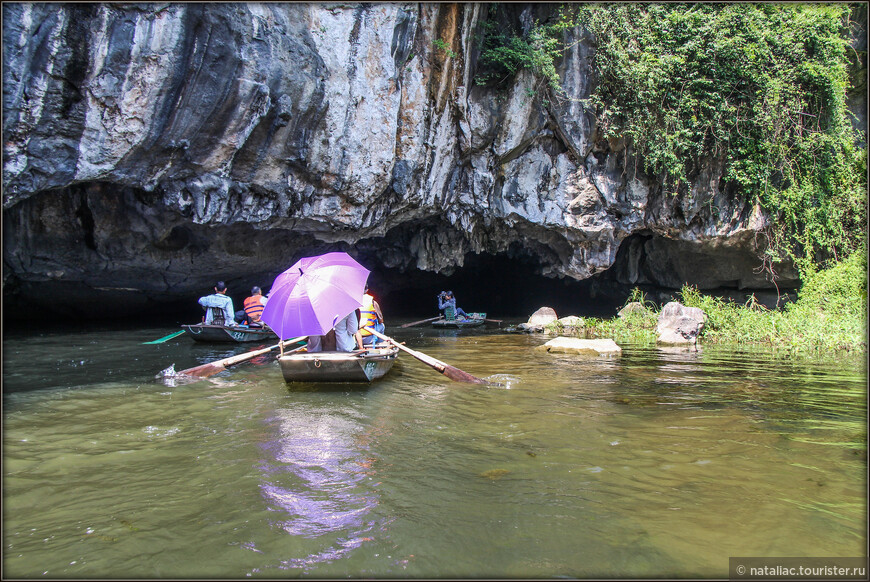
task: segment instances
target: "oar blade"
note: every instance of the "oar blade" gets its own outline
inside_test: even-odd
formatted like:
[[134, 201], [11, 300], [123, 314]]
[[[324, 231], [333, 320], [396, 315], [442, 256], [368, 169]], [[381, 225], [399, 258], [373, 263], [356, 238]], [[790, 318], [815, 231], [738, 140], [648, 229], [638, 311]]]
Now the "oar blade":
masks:
[[454, 381], [461, 382], [479, 384], [495, 384], [493, 383], [474, 376], [451, 365], [446, 365], [442, 373], [447, 377]]
[[143, 345], [163, 343], [180, 335], [186, 332], [185, 330], [181, 330], [155, 340], [147, 342], [143, 342]]
[[182, 375], [198, 377], [210, 377], [227, 369], [220, 360], [218, 362], [211, 362], [192, 368], [178, 372], [179, 375]]

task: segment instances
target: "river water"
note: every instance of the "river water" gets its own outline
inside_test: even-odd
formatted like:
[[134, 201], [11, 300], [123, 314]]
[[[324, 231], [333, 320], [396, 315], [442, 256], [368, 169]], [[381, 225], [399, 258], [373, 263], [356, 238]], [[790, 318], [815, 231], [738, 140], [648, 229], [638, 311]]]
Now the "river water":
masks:
[[386, 332], [413, 347], [473, 374], [501, 381], [502, 387], [453, 383], [403, 352], [387, 377], [367, 388], [289, 389], [272, 357], [261, 358], [207, 379], [181, 385], [154, 377], [172, 364], [179, 370], [257, 347], [200, 345], [184, 335], [156, 346], [141, 344], [174, 331], [170, 328], [72, 330], [26, 334], [7, 332], [3, 342], [3, 577], [228, 578], [261, 577], [727, 577], [730, 556], [867, 556], [867, 371], [862, 359], [842, 356], [810, 359], [779, 358], [768, 351], [705, 347], [697, 351], [624, 345], [622, 356], [587, 358], [534, 352], [547, 337], [508, 334], [498, 329], [453, 332], [395, 326]]

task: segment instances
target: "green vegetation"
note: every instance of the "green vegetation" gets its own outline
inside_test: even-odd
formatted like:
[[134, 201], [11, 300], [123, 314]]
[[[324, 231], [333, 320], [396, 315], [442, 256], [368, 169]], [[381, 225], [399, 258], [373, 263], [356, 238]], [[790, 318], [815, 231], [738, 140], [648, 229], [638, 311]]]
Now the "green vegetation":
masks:
[[866, 245], [866, 148], [856, 144], [865, 141], [852, 127], [845, 104], [851, 51], [849, 44], [849, 4], [623, 4], [570, 5], [545, 23], [535, 22], [524, 35], [496, 23], [495, 14], [482, 25], [481, 73], [475, 79], [482, 84], [498, 83], [527, 68], [539, 79], [534, 91], [549, 90], [551, 98], [565, 98], [555, 64], [567, 48], [565, 30], [578, 26], [592, 33], [596, 48], [593, 64], [600, 80], [587, 105], [594, 108], [602, 137], [628, 137], [646, 172], [658, 177], [667, 192], [686, 196], [700, 169], [715, 160], [725, 168], [719, 188], [764, 209], [771, 218], [761, 238], [767, 239], [761, 264], [775, 278], [775, 263], [789, 257], [796, 262], [804, 278], [811, 277], [818, 265], [847, 256]]
[[456, 54], [450, 47], [446, 41], [440, 38], [439, 38], [432, 42], [436, 49], [443, 51], [448, 57], [452, 58], [456, 58]]
[[649, 173], [659, 175], [668, 190], [682, 193], [703, 162], [717, 158], [725, 163], [723, 180], [739, 197], [760, 204], [773, 218], [767, 233], [769, 259], [778, 260], [790, 255], [804, 272], [811, 272], [818, 260], [846, 255], [863, 246], [866, 235], [866, 149], [855, 146], [859, 139], [847, 117], [845, 98], [848, 85], [848, 4], [734, 4], [690, 5], [627, 4], [584, 8], [578, 18], [599, 40], [594, 64], [602, 79], [592, 101], [605, 136], [630, 136]]
[[[797, 301], [786, 305], [783, 310], [768, 310], [752, 297], [743, 305], [700, 293], [696, 288], [687, 286], [681, 290], [681, 303], [689, 307], [698, 307], [708, 315], [708, 321], [699, 339], [700, 343], [760, 344], [793, 352], [806, 352], [840, 350], [859, 352], [867, 352], [867, 259], [864, 251], [859, 251], [829, 269], [814, 273], [805, 280]], [[612, 337], [616, 342], [652, 343], [656, 340], [655, 328], [658, 312], [646, 302], [642, 294], [636, 289], [627, 302], [636, 301], [644, 303], [644, 310], [625, 314], [622, 318], [605, 319], [586, 319], [587, 333], [592, 337]]]
[[478, 74], [474, 79], [477, 84], [482, 85], [502, 83], [524, 69], [531, 70], [539, 80], [532, 92], [534, 97], [545, 85], [557, 95], [564, 95], [555, 63], [565, 51], [566, 47], [562, 41], [563, 31], [569, 21], [561, 12], [555, 22], [548, 24], [535, 23], [527, 35], [523, 36], [501, 27], [495, 21], [487, 20], [482, 24], [483, 32], [482, 51], [480, 61], [485, 71]]

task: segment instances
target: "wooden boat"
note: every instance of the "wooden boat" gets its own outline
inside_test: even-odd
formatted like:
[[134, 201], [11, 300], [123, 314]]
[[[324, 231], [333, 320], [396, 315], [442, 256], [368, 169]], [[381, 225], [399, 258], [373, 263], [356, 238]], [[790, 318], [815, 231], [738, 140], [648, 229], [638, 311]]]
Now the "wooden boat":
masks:
[[271, 329], [258, 327], [250, 327], [245, 325], [229, 326], [199, 323], [200, 324], [184, 325], [180, 326], [196, 341], [209, 343], [222, 342], [245, 342], [268, 341], [278, 340], [277, 335]]
[[468, 313], [466, 318], [442, 319], [433, 322], [432, 327], [439, 328], [461, 329], [480, 326], [485, 323], [486, 313]]
[[338, 352], [334, 351], [316, 352], [304, 352], [278, 357], [284, 380], [289, 383], [294, 382], [340, 383], [353, 382], [370, 382], [384, 376], [393, 366], [399, 351], [394, 345], [380, 348], [370, 348], [364, 352]]

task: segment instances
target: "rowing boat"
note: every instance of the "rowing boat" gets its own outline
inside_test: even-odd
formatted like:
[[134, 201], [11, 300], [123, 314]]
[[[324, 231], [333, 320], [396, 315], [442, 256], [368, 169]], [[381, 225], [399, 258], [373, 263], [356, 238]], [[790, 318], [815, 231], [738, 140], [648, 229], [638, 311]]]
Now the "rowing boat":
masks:
[[281, 356], [278, 359], [285, 382], [295, 382], [342, 383], [349, 382], [371, 382], [382, 377], [391, 369], [396, 359], [399, 349], [393, 346], [378, 348], [371, 348], [364, 352], [338, 352], [334, 351], [314, 352], [305, 352]]
[[432, 326], [436, 328], [441, 328], [460, 329], [480, 326], [485, 323], [486, 313], [468, 313], [466, 318], [459, 317], [454, 319], [440, 319], [432, 323]]
[[199, 323], [200, 324], [184, 325], [180, 326], [188, 332], [195, 341], [208, 343], [223, 342], [244, 342], [267, 341], [278, 340], [277, 336], [272, 330], [259, 327], [250, 327], [245, 325], [229, 326]]

